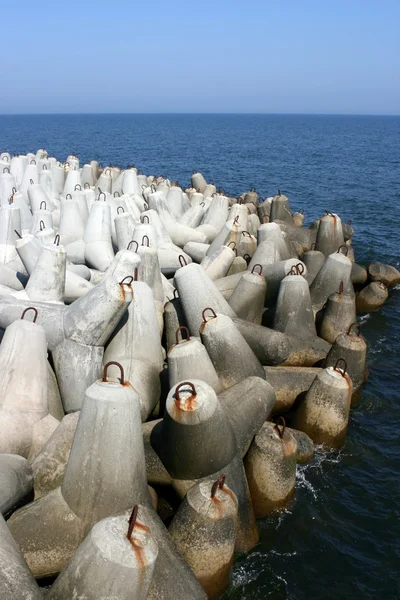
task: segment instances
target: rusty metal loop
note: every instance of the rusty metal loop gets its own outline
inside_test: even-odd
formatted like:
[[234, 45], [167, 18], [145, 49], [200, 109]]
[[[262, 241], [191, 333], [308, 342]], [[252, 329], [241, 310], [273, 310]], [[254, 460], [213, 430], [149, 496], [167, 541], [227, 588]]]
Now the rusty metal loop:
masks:
[[34, 159], [33, 158], [30, 162], [30, 164], [35, 164], [36, 166], [36, 160]]
[[259, 267], [259, 273], [258, 273], [261, 277], [262, 275], [262, 265], [258, 263], [256, 263], [255, 265], [254, 263], [253, 269], [252, 267], [251, 273], [254, 273], [254, 270], [257, 268], [255, 267]]
[[17, 238], [22, 239], [22, 235], [15, 229], [14, 228], [14, 233], [19, 237]]
[[30, 179], [30, 185], [34, 185], [34, 183], [33, 179]]
[[118, 206], [117, 209], [117, 213], [118, 215], [122, 213], [120, 212], [121, 210], [123, 214], [125, 211], [123, 207], [122, 206]]
[[[9, 162], [9, 158], [7, 154], [5, 154], [2, 156], [2, 160], [6, 161], [4, 162]], [[14, 156], [16, 155], [15, 153]]]
[[205, 206], [205, 202], [204, 201], [199, 204], [199, 205], [203, 207]]
[[[334, 370], [338, 372], [344, 377], [345, 377], [347, 369], [347, 364], [346, 360], [342, 358], [338, 358], [333, 368]], [[342, 362], [344, 364], [344, 368], [342, 369], [341, 370], [339, 366], [338, 368], [338, 364]]]
[[233, 223], [233, 225], [238, 225], [239, 223], [239, 215], [237, 215], [234, 220]]
[[347, 331], [347, 335], [351, 335], [351, 331], [353, 327], [357, 327], [357, 336], [360, 336], [361, 334], [361, 324], [358, 322], [353, 322], [349, 327]]
[[115, 191], [113, 195], [114, 199], [116, 197], [120, 197], [120, 195], [119, 191]]
[[[281, 439], [282, 439], [285, 431], [286, 426], [286, 422], [283, 416], [281, 416], [278, 418], [278, 422], [275, 424], [274, 429], [278, 434], [280, 438]], [[281, 425], [281, 429], [279, 428], [279, 424]]]
[[81, 184], [77, 183], [74, 188], [74, 191], [81, 191], [82, 189], [82, 188]]
[[202, 315], [203, 323], [206, 323], [207, 321], [207, 319], [205, 315], [206, 311], [211, 311], [213, 315], [212, 319], [213, 318], [216, 318], [217, 316], [214, 310], [210, 307], [206, 307], [202, 312]]
[[41, 220], [39, 224], [40, 230], [41, 231], [42, 231], [46, 228], [45, 224], [43, 220]]
[[188, 341], [190, 340], [190, 336], [189, 329], [185, 326], [181, 326], [177, 328], [175, 336], [176, 336], [176, 342], [177, 346], [179, 343], [179, 339], [178, 335], [180, 331], [185, 331], [187, 336], [185, 340], [183, 337], [181, 333], [181, 341]]
[[139, 245], [137, 241], [135, 240], [131, 240], [128, 245], [127, 248], [127, 250], [130, 250], [132, 244], [136, 244], [136, 250], [133, 251], [136, 253], [137, 253]]
[[57, 247], [60, 243], [60, 236], [61, 235], [57, 234], [54, 239], [53, 244], [57, 245]]
[[179, 256], [179, 262], [182, 268], [183, 267], [188, 265], [186, 264], [188, 264], [186, 259], [181, 253]]
[[118, 367], [120, 370], [120, 382], [123, 386], [125, 382], [124, 377], [124, 370], [122, 366], [119, 362], [114, 361], [110, 361], [104, 366], [103, 371], [103, 376], [102, 380], [103, 382], [107, 382], [107, 374], [108, 368], [110, 365], [114, 365]]
[[10, 171], [9, 167], [3, 167], [3, 173], [10, 173]]
[[340, 281], [339, 287], [338, 294], [342, 294], [344, 290], [344, 285], [343, 281]]
[[232, 246], [230, 245], [233, 244], [233, 248], [231, 249], [235, 250], [236, 248], [236, 242], [234, 241], [230, 241], [227, 245], [228, 247]]
[[34, 311], [35, 315], [32, 322], [35, 323], [36, 323], [37, 315], [38, 317], [38, 312], [36, 308], [34, 307], [28, 307], [23, 311], [21, 316], [21, 320], [23, 320], [26, 313], [31, 310]]
[[304, 267], [303, 263], [300, 262], [296, 264], [296, 268], [299, 275], [303, 275], [304, 271]]
[[176, 387], [174, 396], [177, 401], [180, 402], [180, 398], [179, 393], [182, 387], [187, 386], [189, 387], [192, 393], [192, 396], [197, 396], [197, 393], [194, 384], [191, 382], [186, 381], [181, 383]]
[[179, 297], [179, 293], [177, 288], [174, 289], [173, 297], [174, 299], [178, 299]]
[[301, 209], [300, 208], [298, 212], [300, 215], [304, 215], [304, 209], [302, 208]]
[[334, 212], [333, 214], [331, 211], [330, 211], [326, 209], [324, 211], [326, 214], [327, 215], [331, 216], [335, 218]]
[[277, 196], [278, 195], [279, 198], [281, 196], [281, 192], [279, 187], [277, 190], [278, 192]]
[[243, 257], [247, 264], [249, 264], [250, 260], [251, 262], [251, 257], [247, 252]]
[[128, 521], [128, 525], [127, 538], [131, 543], [131, 538], [137, 519], [139, 506], [136, 504], [133, 508], [132, 512]]
[[[143, 215], [141, 221], [142, 219], [142, 223], [150, 223], [148, 215]], [[147, 219], [147, 221], [144, 220]]]
[[[125, 276], [119, 283], [119, 285], [124, 285], [131, 286], [134, 279], [134, 277], [132, 276]], [[126, 281], [126, 280], [130, 280], [128, 284]]]
[[[149, 241], [149, 237], [146, 235], [145, 234], [142, 238], [142, 242], [141, 244], [142, 246], [146, 246], [148, 247], [150, 246]], [[145, 240], [147, 240], [147, 242], [145, 245]]]
[[40, 204], [40, 210], [42, 210], [42, 206], [44, 203], [44, 210], [47, 210], [47, 205], [45, 201], [42, 201]]
[[247, 235], [250, 239], [252, 237], [250, 233], [249, 232], [245, 230], [246, 231], [242, 231], [242, 234], [245, 238]]
[[341, 244], [343, 245], [340, 245], [337, 251], [337, 253], [340, 253], [340, 250], [343, 248], [347, 249], [346, 250], [346, 255], [345, 253], [346, 258], [348, 255], [349, 247], [345, 244]]
[[104, 196], [104, 201], [106, 201], [106, 194], [100, 190], [99, 193], [97, 200], [100, 201], [101, 196]]
[[[105, 177], [106, 176], [111, 176], [111, 170], [110, 168], [106, 168], [104, 172]], [[108, 171], [108, 175], [107, 174]]]
[[154, 193], [157, 191], [156, 185], [154, 184], [152, 184], [151, 187], [151, 192]]
[[90, 185], [89, 182], [85, 182], [84, 187], [84, 189], [90, 189]]
[[225, 483], [226, 478], [225, 474], [221, 474], [217, 480], [213, 483], [211, 490], [211, 495], [210, 493], [211, 498], [214, 498], [216, 493], [218, 489], [222, 489]]
[[72, 195], [69, 193], [67, 193], [65, 198], [67, 199], [65, 200], [72, 199]]

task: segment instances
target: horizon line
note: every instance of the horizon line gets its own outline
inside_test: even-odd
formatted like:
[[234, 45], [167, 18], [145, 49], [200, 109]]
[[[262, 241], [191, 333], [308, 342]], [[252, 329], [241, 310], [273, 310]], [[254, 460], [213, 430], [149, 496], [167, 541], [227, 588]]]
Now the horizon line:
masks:
[[26, 113], [22, 112], [10, 113], [0, 113], [0, 117], [36, 116], [92, 116], [96, 115], [125, 116], [129, 115], [140, 116], [163, 116], [168, 115], [181, 116], [186, 115], [190, 116], [197, 115], [207, 115], [212, 116], [216, 115], [223, 116], [311, 116], [334, 116], [373, 117], [399, 117], [400, 113], [353, 113], [299, 112], [214, 112], [210, 111], [204, 112], [155, 112], [49, 112], [51, 113], [40, 112]]

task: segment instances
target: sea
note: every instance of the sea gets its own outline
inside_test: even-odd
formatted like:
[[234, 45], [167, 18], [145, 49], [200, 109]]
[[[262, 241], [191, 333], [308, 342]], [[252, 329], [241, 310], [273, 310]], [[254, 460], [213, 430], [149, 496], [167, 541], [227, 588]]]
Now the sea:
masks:
[[[108, 115], [64, 115], [0, 116], [0, 152], [23, 153], [43, 148], [63, 162], [71, 152], [83, 162], [97, 159], [101, 165], [136, 166], [146, 174], [163, 175], [188, 187], [193, 169], [201, 172], [229, 195], [236, 196], [252, 187], [263, 197], [276, 195], [278, 187], [289, 199], [292, 210], [304, 209], [307, 226], [326, 210], [337, 212], [344, 221], [351, 219], [355, 232], [353, 245], [357, 263], [366, 266], [373, 261], [382, 261], [400, 268], [400, 117], [378, 116], [172, 114]], [[323, 599], [390, 600], [400, 598], [399, 572], [400, 564], [400, 286], [391, 290], [387, 303], [377, 312], [359, 317], [368, 346], [369, 378], [364, 387], [361, 402], [352, 410], [346, 443], [338, 452], [316, 448], [315, 458], [309, 464], [298, 467], [295, 500], [282, 512], [259, 521], [260, 541], [251, 552], [236, 557], [231, 585], [223, 600], [319, 600]]]

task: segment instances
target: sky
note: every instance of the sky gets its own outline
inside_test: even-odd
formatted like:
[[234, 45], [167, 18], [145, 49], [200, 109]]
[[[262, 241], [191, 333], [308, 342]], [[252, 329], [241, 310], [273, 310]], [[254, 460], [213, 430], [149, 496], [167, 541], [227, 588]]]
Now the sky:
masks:
[[400, 114], [400, 0], [240, 0], [150, 0], [142, 2], [137, 0], [40, 2], [18, 0], [9, 2], [1, 9], [0, 26], [1, 51], [0, 62], [0, 114], [31, 113], [127, 113], [165, 112], [375, 114]]

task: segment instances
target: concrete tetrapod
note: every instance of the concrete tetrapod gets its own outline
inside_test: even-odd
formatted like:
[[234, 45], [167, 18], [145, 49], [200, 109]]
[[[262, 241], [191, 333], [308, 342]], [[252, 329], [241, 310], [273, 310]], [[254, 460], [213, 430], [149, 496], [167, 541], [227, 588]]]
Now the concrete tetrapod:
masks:
[[[151, 443], [171, 476], [177, 479], [192, 479], [206, 477], [223, 468], [231, 462], [237, 451], [235, 437], [228, 419], [219, 402], [216, 393], [207, 383], [196, 379], [189, 381], [181, 382], [169, 392], [163, 421], [152, 430]], [[207, 445], [203, 447], [206, 439]]]
[[75, 433], [79, 417], [81, 411], [78, 411], [67, 415], [63, 418], [58, 427], [44, 445], [39, 453], [33, 461], [31, 465], [34, 478], [34, 483], [35, 499], [40, 497], [61, 485], [64, 475]]
[[194, 262], [199, 263], [206, 257], [206, 254], [210, 244], [206, 244], [198, 242], [187, 242], [183, 248], [183, 251], [191, 257]]
[[[239, 451], [237, 451], [232, 461], [220, 470], [208, 476], [207, 479], [217, 480], [223, 473], [230, 482], [230, 488], [236, 496], [238, 501], [238, 516], [235, 546], [235, 552], [246, 552], [252, 549], [258, 541], [259, 535], [248, 484], [242, 459]], [[193, 485], [200, 482], [201, 478], [188, 480], [178, 479], [173, 479], [172, 483], [173, 487], [182, 499]]]
[[158, 546], [146, 521], [143, 517], [141, 507], [136, 504], [128, 523], [124, 516], [117, 516], [106, 518], [95, 524], [75, 553], [70, 562], [61, 573], [47, 595], [48, 600], [70, 600], [74, 598], [83, 598], [87, 600], [98, 600], [100, 596], [105, 599], [132, 600], [147, 600], [150, 586], [158, 554]]
[[71, 509], [83, 520], [87, 527], [104, 517], [128, 507], [133, 500], [142, 503], [148, 501], [148, 495], [140, 414], [139, 397], [130, 384], [124, 380], [124, 372], [120, 364], [120, 381], [106, 378], [109, 365], [105, 365], [103, 379], [97, 381], [87, 390], [62, 485], [62, 492]]
[[[203, 589], [186, 562], [179, 553], [166, 528], [157, 514], [151, 506], [144, 505], [140, 506], [141, 512], [141, 518], [147, 524], [153, 537], [156, 541], [158, 546], [158, 555], [147, 600], [177, 600], [177, 598], [199, 600], [206, 600], [207, 597]], [[129, 518], [129, 513], [124, 513], [125, 518]]]
[[228, 302], [231, 307], [239, 318], [256, 323], [260, 325], [261, 323], [264, 310], [264, 304], [267, 285], [265, 278], [262, 275], [262, 266], [255, 264], [249, 272], [244, 273], [237, 284], [230, 297]]
[[19, 454], [27, 459], [31, 446], [34, 425], [48, 414], [47, 385], [47, 346], [45, 329], [36, 323], [37, 309], [31, 309], [34, 313], [34, 318], [32, 322], [24, 318], [29, 309], [26, 309], [22, 314], [21, 318], [8, 326], [3, 337], [0, 347], [0, 371], [3, 375], [0, 384], [0, 453]]
[[114, 257], [114, 253], [111, 241], [111, 215], [110, 206], [104, 201], [99, 200], [102, 195], [105, 199], [105, 194], [101, 193], [97, 201], [95, 201], [91, 207], [83, 238], [85, 245], [85, 259], [89, 266], [104, 272], [110, 265]]
[[[339, 288], [340, 282], [343, 282], [344, 289], [346, 290], [349, 284], [352, 267], [352, 263], [347, 256], [347, 246], [343, 245], [334, 253], [329, 255], [322, 267], [316, 276], [310, 287], [310, 292], [314, 313], [317, 313], [324, 305], [330, 295], [336, 292]], [[346, 256], [340, 252], [342, 248], [346, 251]]]
[[[264, 223], [258, 228], [257, 235], [257, 240], [260, 247], [262, 242], [267, 241], [274, 242], [275, 244], [281, 260], [284, 260], [295, 257], [294, 253], [290, 251], [285, 239], [284, 235], [281, 229], [277, 223]], [[256, 261], [256, 256], [254, 255], [252, 260]]]
[[[353, 387], [351, 379], [346, 372], [346, 362], [342, 359], [338, 359], [333, 367], [327, 367], [320, 372], [315, 379], [296, 413], [293, 426], [297, 429], [306, 433], [312, 439], [315, 444], [322, 444], [331, 448], [339, 448], [343, 443], [346, 435]], [[343, 368], [339, 368], [338, 364], [343, 364]]]
[[368, 277], [368, 273], [366, 269], [362, 266], [356, 263], [353, 263], [352, 267], [351, 276], [351, 280], [354, 286], [363, 286], [367, 281]]
[[205, 270], [212, 281], [219, 279], [225, 276], [229, 270], [236, 256], [233, 248], [235, 248], [235, 242], [230, 243], [233, 247], [223, 245], [219, 248], [211, 255], [206, 256], [200, 263]]
[[278, 195], [272, 198], [271, 204], [270, 221], [277, 221], [275, 220], [285, 221], [292, 224], [292, 219], [290, 207], [288, 198], [284, 195], [282, 195], [278, 189]]
[[167, 354], [176, 342], [176, 332], [179, 327], [183, 326], [187, 326], [186, 320], [181, 302], [177, 294], [177, 290], [174, 290], [174, 297], [164, 305], [164, 329]]
[[170, 534], [178, 550], [189, 565], [210, 599], [217, 599], [229, 586], [234, 554], [238, 505], [237, 498], [230, 488], [225, 484], [225, 476], [221, 475], [215, 482], [205, 480], [192, 486], [187, 493], [176, 514], [169, 528]]
[[384, 304], [388, 297], [388, 291], [386, 286], [384, 283], [374, 281], [370, 283], [359, 292], [356, 297], [356, 307], [357, 313], [370, 312], [378, 309]]
[[322, 267], [325, 261], [325, 256], [322, 252], [315, 250], [311, 250], [304, 253], [302, 259], [307, 269], [307, 274], [306, 279], [310, 287], [316, 276]]
[[0, 454], [0, 513], [5, 515], [11, 510], [15, 508], [18, 504], [33, 488], [33, 477], [32, 470], [27, 460], [21, 456], [14, 454]]
[[207, 252], [207, 256], [211, 256], [222, 246], [228, 246], [232, 243], [235, 243], [237, 248], [242, 234], [245, 229], [239, 222], [239, 218], [238, 216], [233, 220], [231, 219], [225, 222], [222, 227], [211, 244]]
[[346, 360], [347, 370], [348, 374], [351, 378], [353, 386], [351, 403], [355, 404], [360, 400], [361, 396], [362, 387], [367, 377], [366, 361], [367, 345], [363, 336], [361, 336], [361, 329], [359, 323], [354, 322], [350, 326], [347, 331], [337, 336], [325, 360], [325, 366], [333, 367], [339, 358]]
[[231, 424], [235, 437], [238, 448], [244, 457], [254, 437], [258, 432], [263, 424], [270, 416], [274, 409], [276, 398], [275, 392], [268, 382], [258, 377], [250, 376], [239, 383], [218, 394], [218, 398]]
[[[148, 285], [143, 282], [134, 281], [130, 283], [133, 291], [133, 300], [129, 307], [118, 324], [105, 352], [104, 358], [105, 362], [116, 361], [122, 364], [125, 372], [126, 380], [130, 381], [139, 394], [141, 408], [142, 420], [145, 421], [151, 413], [159, 400], [160, 392], [159, 374], [163, 367], [163, 356], [155, 304], [152, 292]], [[114, 374], [113, 368], [110, 374]]]
[[132, 300], [133, 291], [131, 286], [122, 281], [118, 283], [113, 276], [109, 276], [84, 296], [65, 309], [62, 323], [63, 327], [63, 335], [60, 341], [52, 351], [53, 360], [65, 412], [72, 412], [81, 408], [86, 389], [100, 376], [105, 344]]
[[343, 293], [343, 286], [341, 282], [338, 292], [329, 296], [327, 303], [325, 307], [322, 321], [319, 330], [319, 335], [329, 343], [333, 343], [339, 334], [347, 331], [351, 324], [356, 321], [356, 315], [355, 298], [349, 294]]
[[70, 559], [86, 533], [96, 521], [123, 510], [132, 505], [132, 500], [143, 503], [150, 502], [148, 491], [138, 396], [129, 383], [125, 382], [121, 366], [120, 381], [107, 379], [107, 364], [102, 380], [97, 381], [87, 390], [61, 488], [57, 488], [13, 514], [9, 521], [10, 528], [35, 577], [43, 577], [58, 573]]
[[378, 262], [374, 262], [369, 265], [368, 270], [368, 275], [371, 281], [381, 282], [385, 284], [388, 289], [400, 283], [400, 271], [394, 267], [390, 265], [383, 263]]
[[42, 594], [25, 561], [17, 544], [13, 538], [2, 515], [0, 513], [0, 596], [2, 600], [43, 600]]
[[[256, 264], [260, 264], [263, 269], [268, 265], [274, 264], [282, 260], [282, 256], [280, 251], [279, 240], [271, 239], [267, 239], [259, 243], [259, 244], [249, 263], [249, 267], [250, 271]], [[286, 245], [284, 249], [286, 251]], [[284, 254], [288, 254], [285, 251]]]
[[63, 246], [54, 244], [43, 247], [25, 288], [25, 294], [29, 299], [50, 302], [63, 302], [65, 294], [66, 264], [66, 259], [67, 255]]
[[245, 459], [245, 468], [256, 518], [266, 516], [275, 510], [284, 507], [293, 496], [295, 489], [297, 453], [297, 442], [291, 433], [285, 429], [285, 420], [281, 417], [281, 426], [269, 422], [265, 422], [256, 436]]
[[[230, 317], [222, 314], [216, 314], [213, 309], [208, 308], [203, 310], [202, 314], [203, 320], [200, 330], [201, 339], [207, 350], [222, 384], [225, 389], [237, 383], [250, 376], [257, 376], [265, 379], [265, 372], [256, 356]], [[211, 313], [211, 317], [207, 318], [206, 313]]]
[[344, 244], [344, 240], [341, 220], [339, 216], [326, 210], [327, 214], [320, 218], [316, 241], [316, 250], [322, 252], [326, 258], [331, 254], [336, 252], [339, 247]]
[[316, 332], [309, 288], [307, 281], [302, 277], [303, 267], [302, 262], [297, 265], [292, 267], [288, 275], [281, 281], [274, 318], [274, 329], [293, 336], [302, 338], [315, 337]]
[[276, 402], [274, 408], [273, 413], [277, 415], [287, 412], [291, 409], [298, 396], [303, 393], [308, 391], [315, 378], [322, 369], [313, 367], [281, 366], [277, 367], [265, 366], [266, 377], [268, 382], [272, 387], [276, 395]]
[[178, 270], [175, 275], [175, 281], [191, 335], [197, 336], [202, 322], [202, 313], [207, 306], [212, 306], [215, 311], [231, 317], [235, 316], [234, 312], [201, 266], [193, 263]]
[[[179, 382], [193, 378], [198, 379], [207, 383], [213, 388], [216, 393], [220, 392], [223, 387], [216, 372], [213, 364], [204, 346], [198, 339], [190, 337], [188, 329], [181, 325], [176, 331], [176, 343], [170, 349], [168, 353], [168, 364], [169, 384], [170, 388], [176, 386]], [[179, 342], [179, 331], [183, 337], [184, 330], [186, 334], [186, 339], [182, 338]]]
[[263, 269], [263, 275], [267, 281], [266, 298], [266, 303], [270, 306], [275, 304], [278, 296], [281, 282], [291, 271], [293, 267], [297, 268], [305, 279], [307, 278], [307, 270], [303, 262], [293, 258], [291, 259], [285, 260], [266, 265]]
[[325, 358], [330, 348], [330, 344], [318, 337], [309, 337], [305, 340], [279, 332], [269, 328], [236, 318], [232, 320], [262, 365], [271, 365], [302, 366], [307, 367], [315, 365], [317, 362]]

